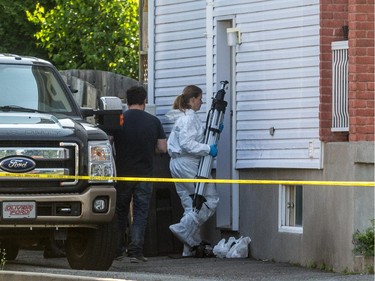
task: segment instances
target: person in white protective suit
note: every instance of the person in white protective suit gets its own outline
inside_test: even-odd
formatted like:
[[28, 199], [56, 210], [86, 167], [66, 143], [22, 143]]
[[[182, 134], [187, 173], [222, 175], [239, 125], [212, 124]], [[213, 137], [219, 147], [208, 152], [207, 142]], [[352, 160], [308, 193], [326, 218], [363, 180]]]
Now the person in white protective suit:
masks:
[[[181, 95], [177, 97], [172, 110], [166, 114], [166, 117], [175, 122], [167, 143], [168, 151], [171, 158], [170, 163], [170, 167], [171, 175], [175, 178], [195, 178], [197, 174], [200, 160], [202, 156], [210, 155], [216, 158], [217, 152], [216, 145], [210, 145], [203, 143], [204, 139], [204, 128], [201, 120], [196, 112], [201, 108], [202, 102], [202, 90], [193, 84], [185, 87]], [[199, 213], [194, 212], [192, 204], [195, 191], [194, 183], [180, 183], [176, 182], [175, 185], [177, 193], [180, 197], [184, 212], [180, 222], [169, 227], [173, 233], [184, 245], [182, 256], [189, 256], [193, 255], [194, 247], [199, 245], [202, 241], [200, 234], [200, 226], [210, 218], [215, 212], [219, 199], [215, 185], [209, 184], [204, 195], [206, 201], [203, 205]]]

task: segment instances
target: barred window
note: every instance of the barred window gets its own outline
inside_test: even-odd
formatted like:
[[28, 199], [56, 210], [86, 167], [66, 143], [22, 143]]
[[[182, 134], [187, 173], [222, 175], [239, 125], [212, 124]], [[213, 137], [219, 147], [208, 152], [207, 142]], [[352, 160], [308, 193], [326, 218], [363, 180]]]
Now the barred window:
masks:
[[349, 131], [349, 124], [348, 101], [348, 41], [340, 41], [336, 42], [332, 42], [332, 132], [342, 132]]

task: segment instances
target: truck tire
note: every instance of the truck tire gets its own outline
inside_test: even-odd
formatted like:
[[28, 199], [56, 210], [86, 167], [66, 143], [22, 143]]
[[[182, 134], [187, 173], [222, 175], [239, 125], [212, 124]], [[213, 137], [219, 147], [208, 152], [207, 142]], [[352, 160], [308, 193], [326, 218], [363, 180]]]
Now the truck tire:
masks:
[[65, 247], [67, 259], [72, 269], [85, 270], [108, 270], [112, 264], [115, 257], [116, 250], [118, 243], [118, 227], [115, 219], [110, 222], [111, 223], [100, 225], [97, 229], [87, 228], [69, 229]]
[[[19, 245], [9, 240], [2, 240], [0, 244], [0, 248], [4, 250], [5, 252], [5, 259], [9, 261], [15, 260], [17, 258], [19, 250]], [[2, 257], [2, 253], [0, 253], [0, 257]]]

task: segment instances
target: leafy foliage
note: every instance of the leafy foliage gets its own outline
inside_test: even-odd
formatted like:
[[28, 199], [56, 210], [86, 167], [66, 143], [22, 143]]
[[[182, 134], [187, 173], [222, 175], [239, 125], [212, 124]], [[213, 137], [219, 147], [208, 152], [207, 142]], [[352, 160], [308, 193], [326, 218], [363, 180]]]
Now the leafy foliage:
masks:
[[[0, 52], [5, 53], [12, 53], [22, 55], [37, 56], [43, 58], [48, 58], [47, 53], [45, 50], [36, 46], [36, 39], [32, 36], [37, 31], [37, 27], [27, 20], [26, 11], [35, 7], [35, 0], [0, 0]], [[54, 7], [54, 0], [39, 0], [39, 2], [44, 4], [47, 7]]]
[[57, 5], [52, 9], [46, 10], [44, 6], [37, 4], [34, 11], [26, 13], [30, 21], [40, 26], [40, 30], [35, 35], [39, 45], [47, 50], [50, 60], [60, 69], [92, 69], [116, 72], [136, 79], [138, 75], [139, 39], [138, 0], [121, 1], [117, 0], [56, 0]]
[[372, 226], [366, 229], [366, 231], [362, 232], [361, 233], [358, 229], [353, 235], [353, 240], [354, 248], [353, 252], [360, 255], [367, 256], [374, 256], [374, 234], [375, 224], [374, 226], [375, 219], [371, 220]]

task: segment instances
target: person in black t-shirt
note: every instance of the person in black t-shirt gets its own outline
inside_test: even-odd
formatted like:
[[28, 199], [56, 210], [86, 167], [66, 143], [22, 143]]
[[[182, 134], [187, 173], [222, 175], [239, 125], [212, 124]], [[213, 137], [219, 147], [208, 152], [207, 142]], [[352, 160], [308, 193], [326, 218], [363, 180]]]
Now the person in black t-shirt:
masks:
[[[158, 118], [144, 111], [147, 94], [146, 90], [140, 86], [134, 86], [127, 90], [127, 101], [128, 109], [123, 114], [123, 123], [120, 129], [114, 131], [114, 140], [116, 155], [116, 167], [118, 176], [139, 177], [152, 177], [153, 171], [153, 158], [155, 153], [166, 153], [167, 145], [166, 136], [161, 123]], [[116, 256], [118, 259], [122, 257], [125, 249], [125, 235], [128, 224], [129, 209], [131, 200], [133, 199], [133, 218], [130, 230], [130, 236], [131, 240], [127, 249], [131, 262], [147, 261], [143, 254], [144, 237], [149, 209], [149, 205], [152, 192], [152, 182], [136, 182], [120, 181], [116, 183], [117, 197], [116, 211], [118, 219], [120, 241]]]

